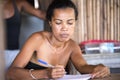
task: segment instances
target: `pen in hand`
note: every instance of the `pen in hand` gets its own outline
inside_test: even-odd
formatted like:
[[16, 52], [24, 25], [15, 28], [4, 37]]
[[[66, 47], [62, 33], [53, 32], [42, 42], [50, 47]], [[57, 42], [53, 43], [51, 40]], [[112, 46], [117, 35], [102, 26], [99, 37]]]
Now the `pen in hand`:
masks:
[[[53, 68], [56, 67], [48, 63], [43, 60], [40, 59], [37, 61], [46, 67]], [[68, 72], [65, 71], [64, 73], [66, 74]]]
[[[40, 59], [37, 61], [46, 67], [51, 68], [53, 68], [56, 67], [48, 63], [43, 60]], [[64, 74], [68, 73], [66, 72], [65, 70]]]

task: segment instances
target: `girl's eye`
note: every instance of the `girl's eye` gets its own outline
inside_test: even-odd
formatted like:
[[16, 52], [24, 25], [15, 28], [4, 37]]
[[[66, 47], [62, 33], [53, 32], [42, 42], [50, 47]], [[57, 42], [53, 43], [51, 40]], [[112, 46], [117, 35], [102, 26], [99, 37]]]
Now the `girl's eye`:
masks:
[[73, 25], [74, 24], [74, 20], [69, 20], [71, 21], [67, 21], [68, 26], [69, 25]]
[[62, 23], [60, 22], [56, 22], [57, 25], [60, 25]]
[[69, 26], [70, 25], [74, 24], [72, 22], [68, 22]]

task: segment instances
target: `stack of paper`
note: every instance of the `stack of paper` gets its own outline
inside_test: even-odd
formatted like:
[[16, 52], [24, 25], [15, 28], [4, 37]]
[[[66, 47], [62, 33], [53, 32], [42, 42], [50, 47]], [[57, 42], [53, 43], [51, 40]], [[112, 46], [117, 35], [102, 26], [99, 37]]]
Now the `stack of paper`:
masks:
[[57, 79], [58, 80], [87, 80], [91, 78], [91, 74], [86, 74], [82, 75], [66, 75], [61, 78]]

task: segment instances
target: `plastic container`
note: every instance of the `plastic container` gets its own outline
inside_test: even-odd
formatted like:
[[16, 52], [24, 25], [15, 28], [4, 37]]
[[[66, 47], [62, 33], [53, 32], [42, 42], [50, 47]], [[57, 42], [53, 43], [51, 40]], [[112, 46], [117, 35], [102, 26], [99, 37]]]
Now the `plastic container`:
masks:
[[80, 45], [81, 48], [83, 53], [89, 54], [98, 53], [120, 53], [120, 42], [116, 41], [112, 41], [108, 40], [107, 41], [103, 40], [105, 41], [101, 40], [93, 40], [91, 41], [85, 41], [81, 44]]

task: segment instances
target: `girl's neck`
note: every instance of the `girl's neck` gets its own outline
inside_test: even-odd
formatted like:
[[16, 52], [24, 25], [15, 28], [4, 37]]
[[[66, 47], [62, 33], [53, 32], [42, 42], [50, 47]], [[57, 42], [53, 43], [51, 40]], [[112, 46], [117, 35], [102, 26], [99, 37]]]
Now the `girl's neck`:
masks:
[[56, 48], [63, 47], [65, 43], [66, 42], [61, 42], [56, 39], [51, 35], [49, 39], [49, 41], [50, 45]]

